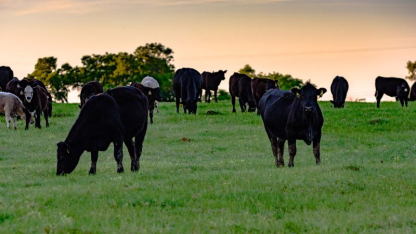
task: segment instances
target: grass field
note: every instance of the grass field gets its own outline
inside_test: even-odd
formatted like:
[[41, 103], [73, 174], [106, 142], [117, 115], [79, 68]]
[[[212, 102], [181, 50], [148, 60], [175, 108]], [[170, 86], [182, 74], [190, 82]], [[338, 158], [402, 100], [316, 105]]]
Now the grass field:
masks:
[[[18, 130], [7, 130], [4, 115], [0, 121], [0, 233], [304, 233], [416, 233], [416, 103], [410, 103], [409, 108], [401, 108], [399, 103], [381, 103], [381, 109], [377, 109], [374, 103], [347, 103], [345, 109], [332, 109], [329, 102], [320, 102], [325, 120], [321, 145], [321, 166], [316, 166], [311, 147], [298, 140], [298, 150], [294, 168], [276, 168], [269, 143], [260, 117], [253, 113], [231, 113], [232, 108], [229, 100], [218, 103], [200, 104], [197, 115], [176, 114], [174, 103], [160, 103], [160, 113], [155, 115], [155, 124], [149, 126], [144, 145], [140, 172], [117, 174], [112, 145], [107, 152], [100, 152], [96, 176], [89, 176], [90, 154], [85, 152], [74, 172], [67, 176], [56, 176], [56, 143], [65, 139], [79, 112], [76, 104], [56, 104], [49, 128], [35, 129], [33, 125], [25, 132], [23, 122], [19, 121]], [[124, 152], [124, 168], [130, 169], [130, 159], [125, 147]], [[285, 162], [289, 161], [285, 145]]]

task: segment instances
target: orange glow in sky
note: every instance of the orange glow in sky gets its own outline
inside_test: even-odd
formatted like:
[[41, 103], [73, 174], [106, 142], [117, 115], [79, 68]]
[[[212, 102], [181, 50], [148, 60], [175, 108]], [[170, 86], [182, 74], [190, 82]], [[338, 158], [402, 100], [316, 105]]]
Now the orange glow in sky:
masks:
[[[332, 79], [337, 75], [343, 76], [350, 82], [349, 98], [365, 98], [369, 101], [374, 101], [374, 81], [377, 76], [391, 76], [404, 78], [407, 74], [406, 62], [416, 60], [416, 31], [414, 25], [416, 21], [416, 0], [259, 0], [255, 1], [241, 0], [204, 0], [200, 1], [180, 0], [39, 0], [0, 0], [0, 27], [2, 34], [0, 41], [0, 65], [10, 66], [20, 79], [31, 73], [38, 58], [48, 56], [58, 57], [58, 66], [66, 62], [74, 66], [80, 64], [83, 55], [125, 52], [133, 52], [135, 48], [146, 43], [158, 42], [173, 49], [175, 68], [192, 67], [200, 71], [228, 70], [227, 77], [248, 63], [258, 72], [278, 72], [291, 75], [304, 80], [310, 80], [319, 86], [329, 89]], [[219, 88], [227, 89], [228, 79]], [[328, 100], [332, 98], [329, 92], [322, 98]]]

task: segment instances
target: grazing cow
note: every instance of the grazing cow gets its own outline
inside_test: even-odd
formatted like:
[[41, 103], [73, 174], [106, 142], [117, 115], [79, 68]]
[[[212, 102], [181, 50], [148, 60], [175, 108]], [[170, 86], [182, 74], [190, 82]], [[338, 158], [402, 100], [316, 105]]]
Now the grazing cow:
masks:
[[329, 101], [333, 104], [334, 108], [344, 108], [344, 106], [347, 94], [349, 87], [347, 80], [343, 77], [339, 76], [336, 76], [333, 80], [331, 86], [331, 91], [334, 100]]
[[4, 66], [0, 66], [0, 86], [1, 90], [5, 91], [6, 90], [6, 86], [9, 81], [13, 79], [14, 74], [10, 67]]
[[147, 76], [142, 80], [141, 84], [140, 84], [133, 82], [129, 85], [139, 89], [143, 94], [145, 94], [148, 100], [148, 108], [150, 120], [150, 123], [153, 124], [153, 113], [156, 106], [157, 109], [157, 101], [161, 101], [160, 92], [160, 88], [158, 83], [157, 80], [149, 76]]
[[246, 112], [245, 111], [247, 107], [246, 107], [248, 104], [248, 112], [254, 112], [256, 108], [256, 104], [254, 100], [251, 88], [251, 84], [252, 80], [251, 78], [244, 74], [237, 73], [235, 72], [230, 78], [229, 87], [233, 108], [233, 113], [237, 112], [236, 111], [235, 106], [235, 98], [239, 96], [239, 101], [241, 110], [242, 112]]
[[39, 86], [33, 87], [32, 88], [29, 84], [24, 90], [24, 94], [25, 98], [24, 101], [24, 105], [27, 111], [26, 112], [26, 125], [25, 130], [29, 129], [28, 128], [28, 125], [31, 118], [30, 118], [29, 114], [36, 119], [35, 120], [35, 127], [39, 128], [40, 129], [41, 128], [40, 121], [41, 113], [43, 112], [46, 123], [46, 127], [49, 127], [48, 116], [48, 100], [47, 91], [43, 88]]
[[396, 97], [396, 99], [400, 100], [401, 105], [403, 108], [404, 104], [407, 106], [410, 89], [408, 84], [404, 79], [400, 78], [386, 77], [382, 77], [378, 76], [375, 81], [376, 91], [375, 95], [377, 100], [377, 108], [381, 107], [380, 106], [380, 101], [383, 95], [385, 94], [392, 97]]
[[217, 72], [203, 72], [202, 75], [203, 80], [202, 85], [202, 89], [205, 89], [205, 102], [211, 103], [210, 102], [211, 94], [211, 90], [215, 91], [214, 92], [214, 98], [216, 103], [217, 101], [217, 93], [219, 85], [223, 79], [224, 81], [225, 79], [225, 74], [227, 70], [224, 71], [220, 70]]
[[103, 87], [99, 82], [95, 81], [89, 81], [91, 82], [87, 82], [82, 88], [80, 94], [80, 103], [79, 108], [82, 108], [86, 101], [92, 96], [98, 94], [103, 93]]
[[41, 87], [45, 90], [48, 98], [48, 116], [51, 117], [52, 117], [52, 97], [45, 85], [42, 81], [35, 79], [33, 79], [23, 78], [19, 83], [17, 87], [21, 89], [23, 94], [23, 92], [27, 85], [28, 87], [28, 85], [32, 87], [40, 86]]
[[325, 88], [316, 89], [312, 84], [308, 83], [300, 89], [294, 87], [291, 92], [280, 90], [271, 90], [265, 93], [260, 101], [259, 108], [266, 132], [271, 143], [272, 151], [275, 158], [275, 164], [277, 167], [284, 166], [283, 154], [285, 141], [288, 140], [289, 152], [289, 167], [294, 167], [294, 158], [296, 154], [296, 140], [304, 140], [308, 146], [313, 142], [313, 152], [316, 160], [316, 164], [320, 164], [320, 147], [321, 131], [324, 120], [323, 116], [317, 101], [317, 97], [322, 95], [326, 92]]
[[127, 147], [131, 158], [131, 171], [138, 171], [140, 167], [139, 161], [142, 151], [143, 143], [147, 128], [147, 98], [138, 89], [131, 87], [120, 87], [108, 90], [104, 94], [92, 96], [81, 110], [80, 115], [72, 127], [65, 141], [58, 143], [58, 156], [57, 175], [69, 174], [75, 169], [80, 157], [84, 151], [91, 152], [91, 166], [89, 174], [95, 174], [98, 155], [98, 151], [105, 151], [112, 141], [114, 145], [114, 156], [117, 163], [117, 172], [120, 173], [124, 171], [122, 163], [123, 155], [123, 140]]
[[176, 101], [176, 105], [177, 113], [179, 113], [179, 104], [182, 103], [184, 110], [184, 114], [188, 111], [189, 115], [190, 113], [196, 114], [197, 110], [197, 102], [200, 98], [202, 91], [202, 77], [200, 73], [194, 69], [190, 68], [183, 68], [176, 71], [174, 76], [173, 87], [175, 93]]
[[[258, 78], [254, 78], [251, 83], [251, 88], [253, 96], [256, 106], [258, 106], [261, 98], [266, 92], [267, 91], [271, 89], [279, 89], [279, 87], [276, 81], [268, 79]], [[260, 115], [259, 111], [257, 109], [257, 114]]]
[[5, 115], [7, 126], [10, 130], [10, 122], [14, 123], [13, 124], [14, 129], [17, 129], [14, 116], [19, 115], [22, 119], [26, 120], [25, 108], [21, 100], [15, 95], [11, 93], [4, 92], [0, 92], [0, 113]]

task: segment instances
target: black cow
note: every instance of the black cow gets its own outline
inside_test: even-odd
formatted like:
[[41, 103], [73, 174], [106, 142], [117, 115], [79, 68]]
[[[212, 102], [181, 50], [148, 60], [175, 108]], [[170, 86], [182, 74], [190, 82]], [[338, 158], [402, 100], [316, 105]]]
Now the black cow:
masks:
[[133, 87], [119, 87], [105, 91], [105, 94], [97, 95], [91, 97], [81, 110], [80, 115], [71, 129], [66, 141], [58, 143], [58, 158], [57, 175], [68, 174], [72, 172], [76, 166], [82, 153], [85, 151], [91, 152], [91, 166], [89, 174], [96, 174], [96, 164], [98, 157], [98, 151], [105, 151], [112, 141], [114, 145], [114, 156], [117, 163], [117, 172], [120, 173], [124, 171], [122, 163], [123, 155], [122, 147], [124, 142], [128, 149], [131, 160], [131, 171], [138, 171], [140, 167], [139, 161], [147, 128], [147, 99], [143, 93]]
[[300, 89], [294, 87], [291, 92], [276, 89], [266, 92], [260, 101], [259, 108], [266, 132], [271, 143], [272, 151], [275, 158], [275, 164], [277, 167], [284, 166], [283, 154], [285, 141], [288, 140], [289, 152], [289, 167], [294, 167], [294, 158], [296, 154], [296, 140], [304, 140], [308, 146], [313, 142], [313, 153], [316, 160], [316, 164], [320, 164], [320, 147], [321, 131], [324, 121], [323, 115], [317, 102], [318, 96], [322, 96], [327, 90], [324, 88], [317, 89], [309, 83], [308, 83]]
[[[251, 83], [251, 88], [254, 100], [255, 100], [256, 106], [258, 106], [261, 98], [266, 92], [267, 91], [271, 89], [279, 89], [279, 87], [276, 81], [268, 79], [258, 78], [254, 78]], [[257, 114], [260, 115], [259, 110], [257, 110]]]
[[211, 94], [211, 90], [215, 91], [214, 92], [214, 98], [216, 103], [217, 101], [217, 93], [220, 82], [225, 79], [225, 74], [227, 70], [224, 71], [220, 70], [217, 72], [203, 72], [202, 75], [203, 80], [202, 85], [202, 89], [205, 89], [205, 101], [209, 103], [210, 103]]
[[13, 79], [14, 75], [14, 74], [11, 68], [6, 66], [0, 66], [0, 86], [1, 90], [5, 91], [6, 90], [6, 86], [9, 81]]
[[346, 98], [349, 87], [347, 80], [343, 77], [340, 76], [336, 76], [333, 80], [331, 86], [331, 91], [334, 100], [329, 101], [333, 104], [334, 108], [344, 108]]
[[179, 113], [179, 104], [182, 103], [184, 110], [184, 114], [188, 111], [189, 115], [190, 113], [196, 114], [197, 110], [197, 103], [201, 95], [202, 91], [202, 77], [200, 73], [194, 69], [190, 68], [183, 68], [176, 71], [174, 76], [173, 87], [175, 93], [176, 101], [176, 105], [177, 113]]
[[51, 117], [52, 115], [52, 97], [44, 83], [42, 81], [35, 79], [27, 78], [23, 78], [19, 83], [17, 87], [21, 89], [22, 91], [23, 92], [26, 87], [26, 86], [30, 85], [32, 87], [40, 86], [41, 87], [45, 90], [48, 98], [48, 116]]
[[18, 78], [15, 77], [7, 83], [5, 91], [8, 92], [12, 93], [19, 97], [23, 102], [24, 98], [23, 90], [20, 88], [19, 83], [20, 82]]
[[235, 98], [238, 97], [239, 99], [240, 107], [242, 112], [245, 112], [247, 103], [248, 105], [248, 112], [254, 112], [256, 108], [256, 104], [254, 100], [251, 88], [251, 84], [252, 80], [251, 78], [244, 74], [237, 73], [235, 72], [230, 78], [229, 86], [229, 90], [233, 107], [233, 111], [231, 112], [235, 113], [236, 112], [235, 105]]
[[87, 82], [82, 88], [80, 94], [80, 103], [79, 108], [82, 108], [86, 101], [92, 96], [98, 94], [103, 93], [103, 87], [99, 82], [95, 81], [89, 81], [91, 82]]
[[408, 98], [410, 90], [408, 83], [403, 79], [401, 78], [386, 77], [382, 77], [378, 76], [375, 81], [376, 91], [375, 95], [377, 100], [377, 108], [381, 107], [380, 106], [380, 101], [383, 95], [385, 94], [392, 97], [396, 97], [396, 99], [400, 100], [401, 106], [408, 105]]
[[416, 82], [414, 83], [413, 84], [410, 91], [409, 97], [409, 101], [415, 101], [416, 99]]
[[154, 109], [156, 105], [156, 101], [161, 101], [160, 90], [160, 88], [152, 88], [146, 87], [142, 84], [139, 84], [135, 82], [133, 82], [129, 85], [138, 89], [147, 97], [148, 101], [148, 108], [150, 120], [150, 123], [153, 124], [153, 117]]
[[26, 109], [26, 125], [25, 130], [28, 130], [28, 126], [31, 119], [30, 115], [35, 118], [35, 127], [40, 129], [41, 128], [40, 121], [42, 111], [46, 122], [46, 127], [49, 127], [48, 116], [48, 100], [47, 91], [43, 88], [39, 86], [33, 87], [29, 86], [28, 84], [24, 90], [24, 98], [25, 96], [24, 102], [23, 102]]

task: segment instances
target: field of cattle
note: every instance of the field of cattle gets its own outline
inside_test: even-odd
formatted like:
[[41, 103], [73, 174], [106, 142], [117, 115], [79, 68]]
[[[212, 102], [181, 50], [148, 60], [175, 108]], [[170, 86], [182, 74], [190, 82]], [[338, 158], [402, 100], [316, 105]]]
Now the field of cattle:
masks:
[[[276, 168], [270, 145], [261, 118], [254, 113], [232, 113], [231, 101], [221, 101], [217, 103], [198, 103], [198, 113], [194, 116], [176, 112], [175, 103], [159, 103], [160, 114], [155, 113], [153, 126], [149, 124], [144, 144], [140, 172], [134, 173], [129, 171], [130, 158], [124, 146], [125, 173], [117, 174], [112, 145], [106, 152], [100, 152], [97, 165], [97, 175], [89, 176], [90, 154], [85, 151], [75, 171], [66, 176], [56, 176], [57, 143], [65, 139], [79, 112], [78, 104], [54, 104], [49, 128], [24, 130], [25, 123], [19, 120], [17, 130], [7, 129], [4, 117], [0, 117], [0, 233], [186, 233], [195, 232], [234, 233], [292, 233], [311, 232], [315, 233], [364, 232], [412, 233], [416, 231], [415, 211], [416, 207], [416, 147], [414, 135], [416, 130], [416, 103], [410, 102], [408, 108], [402, 108], [398, 102], [384, 102], [379, 110], [374, 103], [353, 103], [347, 102], [344, 109], [331, 108], [330, 102], [319, 102], [325, 119], [322, 131], [321, 150], [321, 165], [316, 166], [311, 147], [299, 140], [295, 167]], [[288, 161], [287, 142], [284, 157]]]

